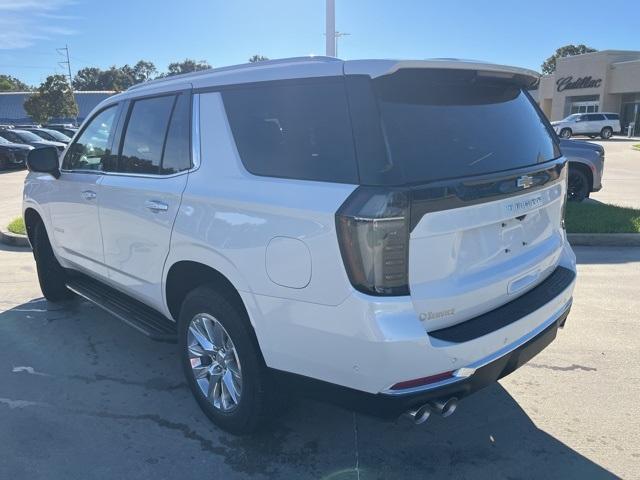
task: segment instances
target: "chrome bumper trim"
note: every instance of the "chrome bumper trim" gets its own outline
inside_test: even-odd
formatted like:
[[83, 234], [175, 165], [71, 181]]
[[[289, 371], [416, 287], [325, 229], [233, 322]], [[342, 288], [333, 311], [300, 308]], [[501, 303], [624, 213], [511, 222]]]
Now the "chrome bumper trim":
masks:
[[470, 377], [479, 369], [509, 354], [522, 346], [537, 336], [563, 316], [571, 306], [572, 298], [567, 303], [548, 319], [537, 327], [515, 341], [488, 355], [466, 366], [455, 370], [452, 377], [430, 384], [399, 390], [386, 389], [379, 393], [393, 396], [398, 396], [424, 392], [436, 389], [465, 380]]

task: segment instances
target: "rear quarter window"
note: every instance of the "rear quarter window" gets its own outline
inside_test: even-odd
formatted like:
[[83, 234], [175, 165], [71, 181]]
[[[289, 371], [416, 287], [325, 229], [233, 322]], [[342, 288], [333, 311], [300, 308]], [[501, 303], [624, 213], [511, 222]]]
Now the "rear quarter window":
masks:
[[343, 78], [274, 82], [244, 87], [236, 87], [222, 91], [222, 97], [235, 142], [242, 162], [247, 170], [255, 175], [296, 179], [345, 183], [359, 183], [347, 100]]
[[617, 114], [605, 114], [605, 117], [609, 120], [619, 120], [619, 115]]

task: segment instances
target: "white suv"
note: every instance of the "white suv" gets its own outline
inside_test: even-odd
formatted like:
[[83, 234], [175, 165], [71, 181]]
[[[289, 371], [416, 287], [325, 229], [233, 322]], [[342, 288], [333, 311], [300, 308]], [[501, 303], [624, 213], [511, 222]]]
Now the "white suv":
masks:
[[55, 149], [33, 150], [24, 189], [24, 215], [44, 297], [57, 302], [78, 293], [153, 338], [178, 341], [186, 378], [201, 408], [217, 425], [231, 432], [251, 431], [278, 409], [279, 394], [292, 384], [372, 414], [391, 418], [407, 411], [418, 424], [432, 413], [452, 414], [458, 400], [515, 370], [550, 343], [569, 313], [576, 274], [575, 259], [563, 229], [568, 171], [549, 124], [526, 92], [538, 80], [535, 72], [509, 67], [451, 60], [409, 61], [304, 58], [257, 63], [150, 81], [103, 101], [88, 118], [59, 161]]
[[556, 133], [562, 138], [567, 139], [574, 135], [585, 135], [595, 139], [598, 135], [603, 139], [609, 139], [615, 133], [620, 133], [621, 129], [619, 115], [615, 113], [578, 113], [570, 115], [561, 121], [550, 122]]

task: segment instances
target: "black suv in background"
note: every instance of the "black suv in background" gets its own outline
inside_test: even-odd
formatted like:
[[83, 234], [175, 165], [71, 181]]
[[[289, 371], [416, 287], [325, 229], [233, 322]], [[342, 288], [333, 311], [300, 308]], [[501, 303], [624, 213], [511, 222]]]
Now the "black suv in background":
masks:
[[57, 130], [46, 128], [25, 128], [25, 130], [33, 133], [46, 140], [64, 143], [67, 144], [71, 141], [71, 137]]
[[13, 143], [0, 136], [0, 171], [13, 167], [25, 167], [26, 159], [30, 150], [33, 150], [34, 147], [27, 145]]
[[63, 151], [67, 144], [61, 142], [46, 140], [31, 132], [26, 130], [16, 129], [6, 129], [4, 130], [0, 130], [0, 136], [13, 143], [28, 145], [35, 147], [43, 147], [52, 146], [56, 147], [59, 153]]

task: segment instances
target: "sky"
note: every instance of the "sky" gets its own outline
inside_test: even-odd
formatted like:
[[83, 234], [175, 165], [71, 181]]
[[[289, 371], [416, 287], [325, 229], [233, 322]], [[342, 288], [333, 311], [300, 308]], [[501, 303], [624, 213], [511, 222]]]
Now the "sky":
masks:
[[[141, 59], [152, 61], [161, 72], [169, 63], [187, 58], [208, 61], [213, 67], [244, 63], [253, 53], [275, 58], [324, 53], [325, 0], [108, 0], [0, 0], [0, 73], [16, 76], [27, 83], [37, 85], [52, 73], [66, 73], [66, 67], [58, 64], [63, 58], [55, 49], [69, 45], [72, 73], [88, 65], [106, 68], [112, 65], [134, 64]], [[372, 0], [336, 0], [336, 30], [351, 34], [340, 39], [338, 56], [345, 59], [364, 58], [423, 58], [450, 57], [482, 60], [531, 68], [539, 71], [541, 63], [559, 47], [569, 43], [583, 43], [598, 49], [640, 50], [640, 3], [636, 0], [564, 0], [512, 1]]]

